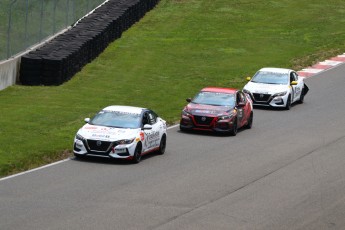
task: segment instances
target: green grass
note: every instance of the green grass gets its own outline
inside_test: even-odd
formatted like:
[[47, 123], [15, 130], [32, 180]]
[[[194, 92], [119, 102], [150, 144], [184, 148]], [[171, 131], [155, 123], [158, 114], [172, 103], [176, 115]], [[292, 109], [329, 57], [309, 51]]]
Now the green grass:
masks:
[[0, 92], [0, 175], [6, 175], [41, 165], [70, 155], [74, 136], [79, 127], [83, 125], [83, 119], [92, 115], [105, 106], [112, 104], [134, 105], [152, 108], [172, 125], [179, 120], [180, 112], [185, 104], [185, 98], [193, 96], [201, 87], [209, 86], [242, 87], [245, 83], [245, 77], [253, 74], [263, 66], [288, 67], [298, 70], [315, 62], [337, 54], [343, 53], [345, 49], [345, 2], [340, 0], [319, 1], [311, 0], [292, 1], [288, 0], [255, 1], [243, 0], [162, 0], [158, 6], [112, 44], [95, 60], [84, 68], [73, 79], [61, 86], [55, 87], [36, 87], [12, 86]]

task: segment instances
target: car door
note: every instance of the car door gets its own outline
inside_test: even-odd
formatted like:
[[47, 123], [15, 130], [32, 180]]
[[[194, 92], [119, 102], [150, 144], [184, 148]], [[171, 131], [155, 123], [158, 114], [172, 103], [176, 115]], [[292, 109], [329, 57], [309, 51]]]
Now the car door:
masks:
[[291, 85], [292, 89], [292, 102], [294, 102], [300, 99], [303, 87], [303, 81], [298, 77], [297, 73], [293, 71], [293, 72], [290, 73], [290, 84], [293, 81], [297, 82], [297, 85]]
[[159, 131], [159, 125], [157, 121], [157, 116], [154, 112], [149, 110], [150, 111], [146, 111], [143, 115], [143, 125], [147, 124], [151, 125], [152, 129], [145, 129], [144, 132], [143, 151], [144, 152], [149, 151], [159, 146], [159, 136], [160, 138]]
[[[250, 103], [248, 103], [247, 99], [243, 92], [239, 91], [238, 90], [236, 97], [237, 106], [237, 110], [238, 114], [237, 113], [239, 127], [242, 127], [245, 123], [250, 115]], [[245, 106], [238, 106], [239, 103], [243, 104]]]

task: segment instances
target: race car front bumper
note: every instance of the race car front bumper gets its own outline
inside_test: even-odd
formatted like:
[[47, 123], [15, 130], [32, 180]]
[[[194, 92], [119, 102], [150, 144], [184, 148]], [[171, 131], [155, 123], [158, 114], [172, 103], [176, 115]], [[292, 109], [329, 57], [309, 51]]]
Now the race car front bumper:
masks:
[[196, 123], [195, 120], [189, 117], [182, 117], [180, 121], [180, 129], [183, 130], [189, 130], [208, 131], [222, 133], [227, 133], [233, 130], [233, 121], [229, 119], [230, 120], [219, 120], [215, 117], [210, 124], [205, 124], [201, 125]]
[[253, 103], [254, 106], [258, 106], [275, 107], [281, 108], [285, 107], [288, 100], [289, 94], [287, 94], [283, 96], [269, 97], [269, 99], [265, 101], [263, 101], [255, 100], [255, 98], [251, 96]]
[[110, 142], [109, 146], [102, 150], [96, 149], [92, 147], [88, 144], [88, 140], [82, 140], [75, 138], [74, 140], [74, 144], [73, 153], [77, 156], [89, 156], [104, 157], [109, 158], [128, 159], [132, 159], [137, 145], [137, 141], [135, 139], [132, 143], [128, 144], [122, 144], [116, 145], [116, 142]]

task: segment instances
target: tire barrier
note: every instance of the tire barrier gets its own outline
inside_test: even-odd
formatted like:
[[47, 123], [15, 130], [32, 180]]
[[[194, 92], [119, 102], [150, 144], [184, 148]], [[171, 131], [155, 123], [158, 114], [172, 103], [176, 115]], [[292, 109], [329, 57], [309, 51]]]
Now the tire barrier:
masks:
[[53, 39], [41, 47], [22, 56], [20, 65], [19, 78], [21, 84], [26, 85], [60, 85], [73, 77], [81, 68], [94, 59], [112, 42], [121, 37], [122, 33], [138, 21], [149, 11], [155, 7], [159, 0], [110, 0], [98, 8], [91, 14], [77, 22], [71, 29]]

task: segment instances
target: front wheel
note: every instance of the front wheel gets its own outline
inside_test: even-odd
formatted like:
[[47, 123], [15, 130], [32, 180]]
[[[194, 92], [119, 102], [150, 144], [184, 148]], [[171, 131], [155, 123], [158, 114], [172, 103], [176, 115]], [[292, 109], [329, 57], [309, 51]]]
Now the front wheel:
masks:
[[74, 153], [75, 159], [82, 160], [80, 159], [85, 159], [85, 155], [78, 154]]
[[290, 110], [291, 106], [291, 95], [289, 95], [288, 98], [285, 108], [286, 110]]
[[182, 132], [186, 132], [187, 130], [188, 129], [184, 128], [180, 125], [180, 131]]
[[165, 153], [166, 145], [166, 136], [164, 133], [163, 135], [160, 142], [159, 148], [157, 152], [158, 154], [163, 155]]
[[135, 163], [139, 163], [141, 160], [141, 146], [138, 144], [136, 148], [134, 153], [132, 162]]
[[231, 137], [232, 136], [236, 136], [238, 129], [237, 122], [237, 118], [234, 118], [233, 128], [230, 132]]

